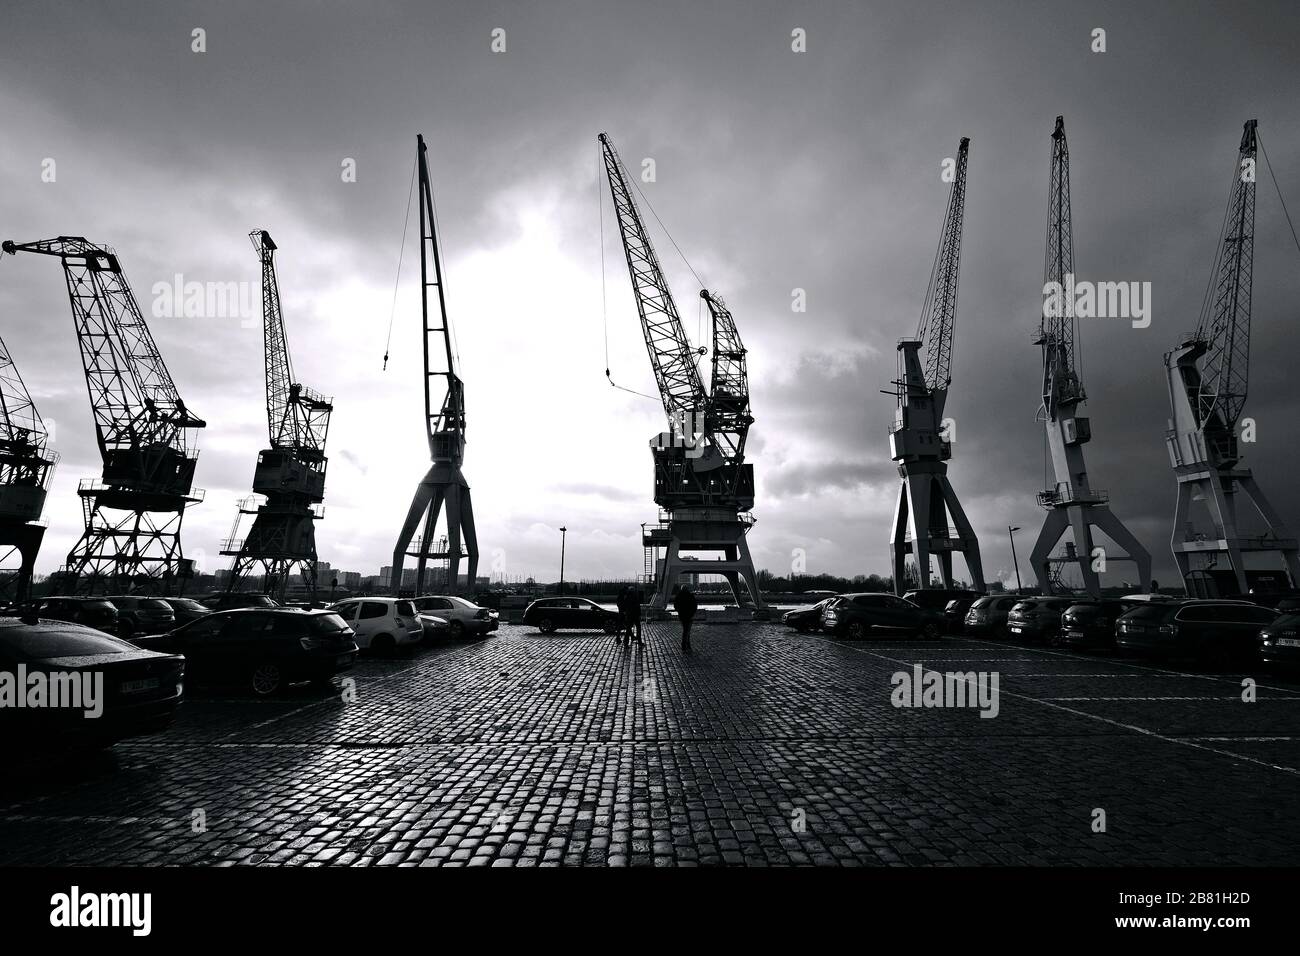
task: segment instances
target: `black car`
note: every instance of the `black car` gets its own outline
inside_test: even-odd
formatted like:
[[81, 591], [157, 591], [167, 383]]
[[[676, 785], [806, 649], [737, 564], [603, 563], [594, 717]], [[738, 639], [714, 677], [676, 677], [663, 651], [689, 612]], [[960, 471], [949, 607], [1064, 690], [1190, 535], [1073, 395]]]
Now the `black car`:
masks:
[[901, 597], [906, 600], [918, 606], [942, 615], [951, 601], [956, 600], [967, 600], [972, 603], [983, 595], [979, 592], [971, 589], [961, 588], [918, 588], [906, 591]]
[[528, 605], [522, 618], [522, 623], [535, 626], [544, 634], [550, 634], [562, 629], [598, 629], [612, 634], [618, 631], [620, 624], [620, 617], [618, 613], [603, 607], [588, 599], [580, 598], [547, 598], [534, 601]]
[[188, 598], [163, 598], [173, 611], [176, 626], [182, 625], [214, 612], [196, 600]]
[[49, 744], [104, 747], [126, 738], [157, 732], [170, 724], [183, 696], [185, 659], [177, 655], [146, 650], [92, 628], [60, 621], [36, 621], [11, 618], [0, 620], [0, 686], [8, 684], [12, 693], [29, 694], [36, 685], [47, 688], [43, 706], [17, 706], [13, 699], [0, 706], [0, 746], [37, 747]]
[[103, 598], [60, 596], [51, 596], [17, 605], [10, 613], [17, 617], [39, 618], [80, 624], [108, 633], [117, 633], [118, 611], [111, 602]]
[[1007, 630], [1011, 637], [1025, 640], [1049, 642], [1056, 639], [1060, 628], [1062, 615], [1071, 605], [1079, 602], [1080, 598], [1066, 597], [1033, 597], [1020, 600], [1008, 613]]
[[199, 602], [211, 610], [218, 611], [247, 608], [273, 608], [282, 606], [266, 594], [233, 592], [222, 592], [201, 598]]
[[1278, 615], [1273, 609], [1242, 601], [1215, 600], [1189, 600], [1145, 604], [1123, 614], [1116, 624], [1116, 644], [1120, 649], [1173, 657], [1197, 657], [1218, 662], [1256, 659], [1259, 653], [1260, 631], [1274, 622]]
[[1133, 608], [1134, 604], [1115, 599], [1106, 599], [1099, 601], [1083, 601], [1069, 606], [1061, 616], [1058, 640], [1062, 644], [1078, 647], [1113, 647], [1115, 643], [1115, 623], [1120, 616]]
[[952, 634], [958, 634], [962, 633], [966, 616], [969, 610], [981, 596], [975, 594], [971, 594], [949, 600], [942, 610], [945, 621], [945, 632]]
[[135, 640], [139, 646], [185, 654], [192, 684], [242, 687], [257, 696], [269, 696], [284, 690], [291, 683], [308, 680], [321, 685], [331, 684], [336, 674], [352, 667], [358, 652], [351, 627], [335, 612], [272, 608], [252, 608], [213, 613], [167, 633]]
[[853, 639], [861, 639], [874, 635], [907, 633], [936, 639], [943, 633], [944, 621], [942, 614], [924, 608], [891, 594], [875, 592], [842, 595], [830, 601], [823, 613], [822, 630]]
[[135, 634], [156, 634], [172, 629], [176, 623], [175, 615], [170, 605], [162, 599], [137, 596], [107, 596], [117, 610], [117, 635], [128, 640]]
[[1300, 613], [1285, 613], [1261, 629], [1259, 636], [1259, 656], [1263, 662], [1275, 665], [1295, 665], [1300, 663]]
[[997, 595], [982, 597], [972, 603], [965, 617], [963, 629], [964, 633], [977, 636], [1006, 634], [1009, 613], [1014, 606], [1022, 601], [1022, 597], [1015, 595]]
[[797, 608], [786, 612], [781, 617], [782, 623], [801, 633], [806, 633], [818, 630], [821, 625], [822, 614], [826, 606], [833, 598], [826, 598], [814, 604], [806, 607]]

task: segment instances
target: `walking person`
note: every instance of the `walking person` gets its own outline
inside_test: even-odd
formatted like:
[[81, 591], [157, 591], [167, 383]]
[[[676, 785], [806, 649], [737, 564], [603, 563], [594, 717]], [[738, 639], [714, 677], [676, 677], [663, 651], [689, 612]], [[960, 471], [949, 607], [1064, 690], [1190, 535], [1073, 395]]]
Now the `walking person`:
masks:
[[622, 643], [627, 646], [634, 636], [640, 643], [639, 620], [640, 605], [630, 586], [624, 586], [617, 596], [616, 604], [619, 614], [619, 635]]
[[628, 610], [629, 630], [638, 645], [642, 643], [641, 610], [641, 593], [639, 588], [635, 586], [629, 586], [627, 590], [628, 596]]
[[682, 653], [691, 653], [690, 635], [693, 619], [698, 607], [698, 603], [692, 590], [685, 585], [676, 590], [673, 601], [673, 606], [679, 617], [682, 627]]

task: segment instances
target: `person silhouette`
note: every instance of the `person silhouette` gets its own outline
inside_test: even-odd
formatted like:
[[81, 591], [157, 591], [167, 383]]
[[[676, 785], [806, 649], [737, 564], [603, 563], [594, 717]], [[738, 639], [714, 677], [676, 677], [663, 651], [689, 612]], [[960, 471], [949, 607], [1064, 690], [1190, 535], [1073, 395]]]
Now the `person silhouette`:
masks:
[[698, 602], [692, 590], [686, 586], [681, 586], [674, 591], [673, 606], [679, 617], [682, 627], [682, 653], [691, 653], [690, 634], [694, 617], [698, 607]]

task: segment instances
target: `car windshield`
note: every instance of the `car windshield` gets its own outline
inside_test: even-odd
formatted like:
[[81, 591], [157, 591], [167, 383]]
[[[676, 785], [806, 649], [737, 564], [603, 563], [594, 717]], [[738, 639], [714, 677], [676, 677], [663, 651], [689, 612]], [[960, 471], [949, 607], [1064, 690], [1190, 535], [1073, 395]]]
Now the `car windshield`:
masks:
[[1128, 611], [1124, 616], [1127, 620], [1146, 621], [1160, 621], [1169, 614], [1171, 610], [1170, 606], [1158, 604], [1147, 604]]
[[141, 609], [171, 611], [170, 605], [161, 600], [155, 599], [148, 599], [139, 601], [138, 605]]
[[39, 626], [5, 628], [0, 631], [0, 645], [21, 657], [38, 659], [51, 658], [64, 658], [123, 653], [139, 649], [126, 642], [88, 629], [70, 629]]
[[332, 613], [312, 615], [308, 617], [310, 630], [322, 633], [332, 633], [346, 630], [348, 626], [341, 616]]
[[396, 603], [396, 613], [401, 616], [413, 617], [416, 613], [411, 601], [400, 601]]
[[463, 598], [454, 596], [447, 599], [455, 606], [472, 609], [476, 608], [477, 606], [471, 602]]
[[182, 608], [188, 610], [208, 610], [205, 606], [194, 600], [188, 599], [170, 599], [170, 605], [174, 608]]
[[1031, 610], [1036, 606], [1035, 602], [1027, 601], [1022, 601], [1015, 604], [1012, 608], [1012, 612], [1025, 612]]
[[116, 609], [114, 604], [107, 600], [88, 600], [80, 603], [82, 607], [88, 609], [101, 610], [105, 609], [112, 610]]

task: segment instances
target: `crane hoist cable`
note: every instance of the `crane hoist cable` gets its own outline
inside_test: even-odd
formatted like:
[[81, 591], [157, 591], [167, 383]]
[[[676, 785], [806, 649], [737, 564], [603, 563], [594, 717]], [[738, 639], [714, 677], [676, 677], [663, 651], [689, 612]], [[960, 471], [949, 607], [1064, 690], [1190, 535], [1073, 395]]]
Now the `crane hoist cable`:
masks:
[[391, 308], [383, 360], [383, 370], [386, 370], [386, 366], [389, 359], [389, 351], [395, 314], [398, 291], [400, 283], [400, 276], [410, 218], [411, 201], [414, 194], [414, 188], [418, 158], [413, 167], [408, 196], [398, 263]]
[[1256, 141], [1265, 160], [1266, 165], [1278, 196], [1288, 225], [1298, 250], [1300, 252], [1300, 240], [1279, 186], [1277, 179], [1274, 173], [1261, 137], [1256, 128]]
[[612, 378], [610, 370], [607, 303], [606, 262], [606, 252], [603, 223], [603, 203], [601, 185], [603, 176], [604, 162], [602, 149], [598, 144], [595, 184], [598, 212], [600, 243], [602, 319], [605, 353], [605, 376], [609, 384], [614, 388], [659, 403], [660, 398], [617, 384]]

